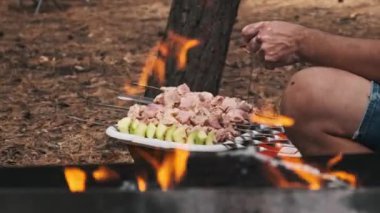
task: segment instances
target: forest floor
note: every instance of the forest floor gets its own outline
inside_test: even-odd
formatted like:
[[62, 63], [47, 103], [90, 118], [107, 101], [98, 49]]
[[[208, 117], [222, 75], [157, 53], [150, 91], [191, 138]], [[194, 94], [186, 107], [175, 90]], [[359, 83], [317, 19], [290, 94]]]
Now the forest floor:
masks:
[[[106, 126], [111, 125], [126, 114], [126, 110], [119, 110], [105, 107], [106, 104], [124, 106], [116, 97], [122, 90], [123, 85], [128, 78], [137, 79], [139, 73], [149, 50], [160, 37], [165, 28], [170, 5], [170, 0], [100, 0], [92, 2], [65, 0], [61, 11], [45, 2], [40, 14], [34, 16], [31, 1], [25, 0], [25, 6], [20, 8], [12, 1], [0, 1], [0, 166], [102, 163], [131, 162], [131, 158], [125, 145], [108, 138], [105, 134]], [[380, 38], [380, 0], [347, 0], [342, 2], [327, 0], [306, 1], [302, 0], [243, 0], [240, 6], [238, 20], [234, 27], [220, 93], [224, 95], [242, 97], [249, 95], [255, 103], [277, 103], [290, 76], [302, 66], [291, 66], [270, 71], [264, 69], [250, 56], [239, 48], [242, 43], [240, 31], [243, 26], [252, 22], [267, 20], [283, 20], [298, 23], [342, 35], [370, 38]]]

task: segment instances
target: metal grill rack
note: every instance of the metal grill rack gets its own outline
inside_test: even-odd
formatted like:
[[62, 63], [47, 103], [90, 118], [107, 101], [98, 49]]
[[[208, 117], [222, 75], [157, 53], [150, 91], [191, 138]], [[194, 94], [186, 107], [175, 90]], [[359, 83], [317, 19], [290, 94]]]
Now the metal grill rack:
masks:
[[239, 149], [249, 147], [253, 147], [259, 152], [272, 152], [273, 155], [284, 155], [289, 156], [300, 157], [300, 153], [286, 136], [284, 127], [278, 126], [270, 126], [258, 124], [243, 124], [235, 126], [237, 130], [240, 131], [241, 135], [237, 137], [232, 141], [227, 141], [222, 144], [227, 146], [231, 149]]

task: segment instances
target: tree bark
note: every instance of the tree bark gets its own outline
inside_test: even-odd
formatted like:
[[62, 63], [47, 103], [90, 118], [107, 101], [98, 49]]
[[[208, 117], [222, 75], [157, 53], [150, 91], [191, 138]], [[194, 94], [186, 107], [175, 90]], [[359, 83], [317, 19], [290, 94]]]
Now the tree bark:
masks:
[[[188, 62], [186, 68], [182, 71], [177, 70], [176, 64], [172, 57], [166, 60], [166, 79], [165, 86], [176, 86], [185, 83], [194, 91], [207, 91], [216, 95], [218, 92], [223, 70], [228, 49], [231, 32], [236, 18], [240, 0], [173, 0], [167, 26], [166, 33], [170, 31], [185, 37], [198, 39], [202, 42], [198, 46], [190, 50], [188, 54]], [[152, 89], [147, 89], [145, 95], [149, 97], [155, 97], [160, 91]], [[154, 77], [150, 77], [149, 82], [149, 86], [159, 86]]]

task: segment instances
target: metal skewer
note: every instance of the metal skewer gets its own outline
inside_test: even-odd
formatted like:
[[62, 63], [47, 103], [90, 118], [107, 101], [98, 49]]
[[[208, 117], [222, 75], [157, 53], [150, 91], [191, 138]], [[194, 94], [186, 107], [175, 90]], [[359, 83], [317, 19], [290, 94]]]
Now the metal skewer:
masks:
[[121, 100], [127, 101], [131, 101], [143, 104], [149, 104], [153, 103], [153, 99], [144, 97], [143, 96], [139, 96], [123, 95], [119, 95], [117, 98]]
[[143, 85], [136, 83], [130, 83], [130, 84], [138, 86], [152, 89], [159, 90], [161, 91], [163, 89], [156, 87], [147, 85]]

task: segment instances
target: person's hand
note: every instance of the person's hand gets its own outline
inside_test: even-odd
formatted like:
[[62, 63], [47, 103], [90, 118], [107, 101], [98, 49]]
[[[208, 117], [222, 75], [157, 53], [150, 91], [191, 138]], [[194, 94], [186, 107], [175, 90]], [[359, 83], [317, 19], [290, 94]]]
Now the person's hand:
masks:
[[270, 21], [266, 22], [260, 22], [248, 25], [242, 29], [242, 34], [244, 38], [247, 43], [247, 48], [250, 52], [257, 53], [264, 62], [265, 67], [272, 69], [276, 67], [288, 65], [298, 62], [300, 59], [299, 53], [300, 47], [300, 43], [304, 35], [304, 33], [307, 28], [302, 26], [290, 23], [278, 21]]

